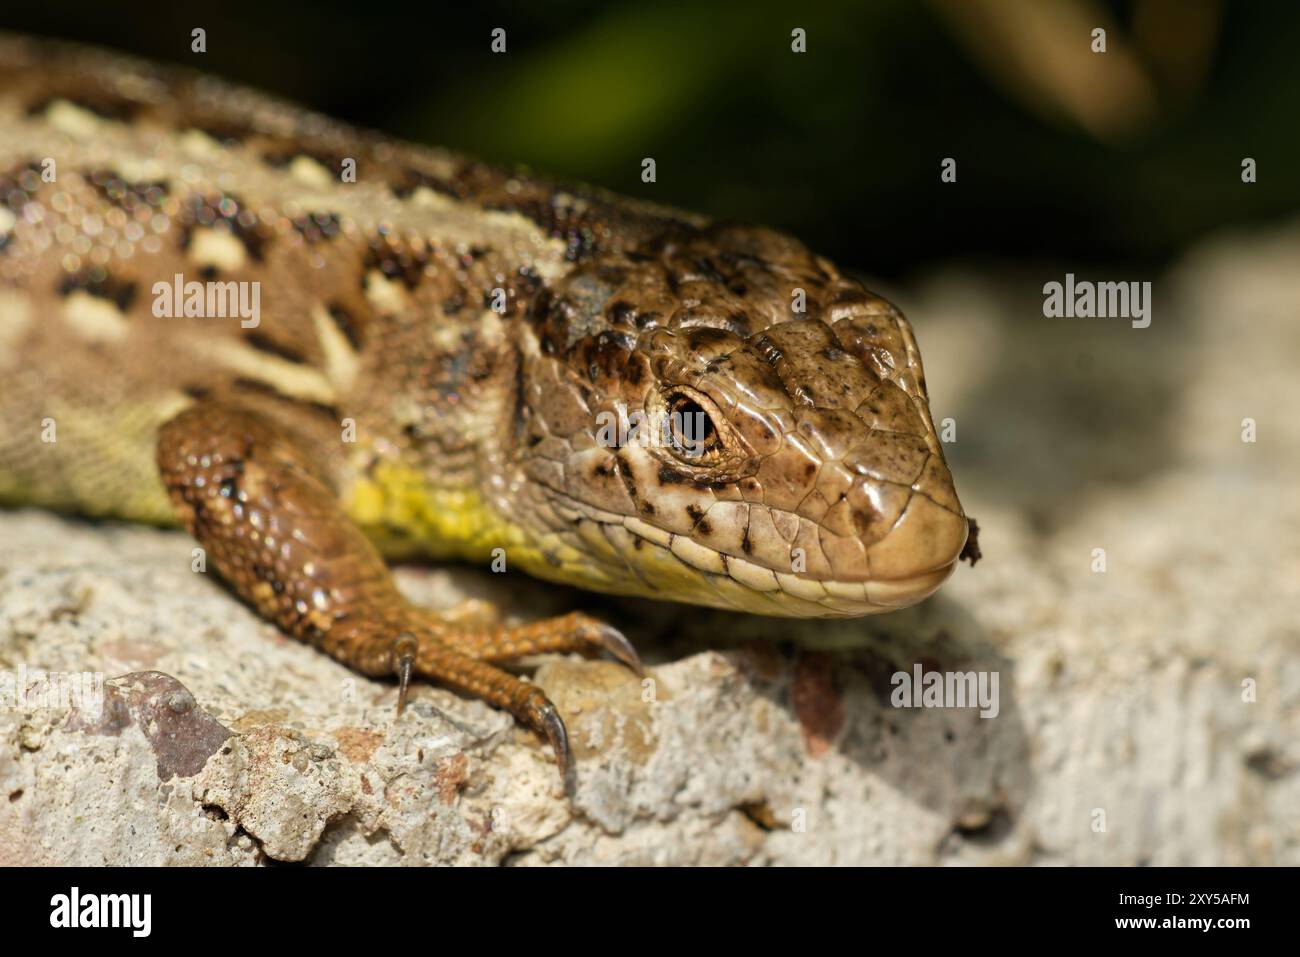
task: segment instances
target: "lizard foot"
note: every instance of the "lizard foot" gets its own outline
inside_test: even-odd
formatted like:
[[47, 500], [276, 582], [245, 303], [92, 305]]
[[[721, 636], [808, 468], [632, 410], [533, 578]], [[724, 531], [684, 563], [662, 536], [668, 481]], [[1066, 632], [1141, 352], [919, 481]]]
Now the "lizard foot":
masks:
[[544, 736], [553, 748], [562, 776], [567, 778], [570, 760], [566, 727], [556, 707], [541, 690], [494, 665], [538, 653], [575, 651], [590, 655], [605, 652], [639, 674], [644, 674], [640, 659], [630, 642], [615, 628], [579, 612], [512, 627], [499, 626], [481, 630], [463, 630], [450, 626], [432, 612], [412, 609], [423, 620], [421, 628], [400, 633], [392, 642], [390, 656], [392, 673], [399, 679], [398, 711], [403, 708], [412, 675], [471, 694], [513, 714], [519, 722]]
[[570, 767], [567, 734], [558, 710], [537, 687], [495, 665], [539, 652], [607, 653], [640, 673], [637, 652], [617, 630], [579, 612], [508, 628], [493, 620], [485, 603], [466, 603], [443, 614], [416, 607], [401, 594], [373, 544], [344, 514], [331, 487], [306, 451], [273, 422], [240, 407], [213, 400], [200, 402], [178, 414], [160, 430], [157, 454], [160, 473], [180, 519], [206, 550], [214, 567], [242, 598], [287, 633], [309, 642], [363, 675], [398, 677], [398, 712], [405, 706], [412, 678], [427, 679], [506, 710], [549, 741], [563, 773]]

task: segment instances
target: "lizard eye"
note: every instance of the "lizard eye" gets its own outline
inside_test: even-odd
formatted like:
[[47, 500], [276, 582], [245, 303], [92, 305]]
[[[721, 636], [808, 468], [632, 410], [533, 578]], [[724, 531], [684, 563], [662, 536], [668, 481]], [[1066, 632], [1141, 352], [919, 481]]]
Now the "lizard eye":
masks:
[[710, 413], [705, 407], [706, 399], [681, 389], [666, 396], [668, 419], [665, 432], [674, 451], [689, 461], [703, 462], [714, 456], [721, 450], [722, 444], [717, 427]]

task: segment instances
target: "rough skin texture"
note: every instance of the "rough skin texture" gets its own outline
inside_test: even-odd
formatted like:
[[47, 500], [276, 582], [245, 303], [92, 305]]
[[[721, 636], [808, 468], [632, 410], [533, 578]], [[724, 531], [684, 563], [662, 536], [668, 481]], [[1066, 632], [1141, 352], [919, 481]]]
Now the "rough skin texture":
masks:
[[[499, 558], [540, 577], [596, 589], [786, 616], [854, 616], [906, 606], [932, 593], [951, 573], [969, 529], [931, 422], [917, 344], [901, 313], [792, 239], [761, 228], [730, 226], [378, 138], [202, 77], [84, 51], [0, 36], [0, 418], [0, 501], [188, 526], [234, 589], [267, 618], [364, 672], [429, 677], [508, 709], [565, 753], [563, 724], [538, 690], [489, 664], [535, 650], [607, 650], [635, 667], [635, 654], [616, 633], [578, 615], [517, 629], [434, 617], [398, 597], [379, 554]], [[173, 281], [260, 284], [257, 319], [160, 316]]]

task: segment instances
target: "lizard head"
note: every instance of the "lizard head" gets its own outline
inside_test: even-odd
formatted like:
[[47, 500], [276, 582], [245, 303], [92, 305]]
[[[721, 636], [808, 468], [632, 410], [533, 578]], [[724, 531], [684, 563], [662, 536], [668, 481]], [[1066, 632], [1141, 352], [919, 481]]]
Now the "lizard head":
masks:
[[533, 571], [600, 589], [785, 616], [854, 616], [904, 607], [929, 595], [950, 575], [969, 529], [929, 413], [919, 354], [909, 325], [897, 309], [791, 239], [759, 228], [714, 227], [659, 239], [634, 251], [582, 266], [538, 299], [527, 320], [533, 334], [525, 355], [523, 468], [543, 499], [538, 506], [549, 542]]

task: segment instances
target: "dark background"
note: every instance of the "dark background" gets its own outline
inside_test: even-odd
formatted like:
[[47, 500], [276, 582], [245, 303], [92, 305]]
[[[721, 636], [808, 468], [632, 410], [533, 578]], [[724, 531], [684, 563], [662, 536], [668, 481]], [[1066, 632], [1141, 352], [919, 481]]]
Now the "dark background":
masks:
[[[445, 10], [434, 4], [316, 3], [129, 4], [67, 0], [53, 4], [5, 4], [0, 27], [85, 41], [156, 59], [184, 63], [297, 100], [337, 117], [418, 141], [436, 143], [712, 214], [783, 227], [847, 266], [897, 280], [945, 260], [1065, 260], [1076, 266], [1119, 261], [1157, 268], [1202, 234], [1224, 225], [1282, 218], [1300, 208], [1300, 3], [1214, 0], [861, 0], [855, 3], [628, 3], [609, 6], [578, 0], [538, 3], [483, 2]], [[1108, 28], [1108, 53], [1092, 54], [1089, 33], [1095, 25]], [[1246, 186], [1239, 178], [1244, 155], [1259, 161], [1259, 182]], [[207, 29], [208, 53], [189, 53], [191, 28]], [[940, 183], [940, 160], [958, 159], [958, 183]], [[490, 30], [507, 29], [508, 53], [490, 53]], [[640, 182], [640, 159], [657, 159], [658, 183]], [[792, 54], [790, 30], [807, 30], [808, 53]]]

